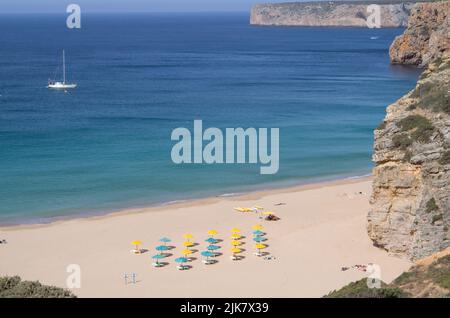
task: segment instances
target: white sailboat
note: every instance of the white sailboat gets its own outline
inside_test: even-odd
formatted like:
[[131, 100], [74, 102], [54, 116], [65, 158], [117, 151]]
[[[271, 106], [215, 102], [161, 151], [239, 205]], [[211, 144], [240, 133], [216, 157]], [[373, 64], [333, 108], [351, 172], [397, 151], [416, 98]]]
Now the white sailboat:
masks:
[[63, 80], [62, 82], [53, 80], [50, 80], [48, 84], [47, 88], [52, 89], [64, 89], [64, 90], [68, 89], [72, 89], [77, 87], [77, 84], [71, 83], [66, 83], [66, 77], [65, 58], [65, 52], [63, 49]]

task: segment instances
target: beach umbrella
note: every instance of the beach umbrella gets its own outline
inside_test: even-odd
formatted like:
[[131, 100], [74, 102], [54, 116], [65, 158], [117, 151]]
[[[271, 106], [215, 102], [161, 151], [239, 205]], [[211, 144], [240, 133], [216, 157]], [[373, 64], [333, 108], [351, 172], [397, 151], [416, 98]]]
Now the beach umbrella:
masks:
[[192, 250], [186, 249], [180, 252], [182, 253], [180, 254], [184, 255], [188, 255], [193, 253]]
[[258, 255], [260, 255], [260, 250], [266, 248], [266, 245], [259, 243], [254, 246], [258, 249]]
[[164, 245], [159, 245], [161, 246], [158, 246], [155, 248], [156, 250], [161, 252], [169, 250], [169, 249], [168, 247]]
[[263, 226], [262, 228], [262, 225], [258, 224], [251, 227], [253, 228], [251, 229], [256, 230], [262, 230]]
[[209, 261], [209, 257], [213, 257], [215, 255], [210, 251], [205, 251], [201, 252], [201, 255], [205, 257], [206, 257], [206, 261], [208, 262]]
[[177, 259], [176, 257], [175, 262], [180, 263], [181, 266], [183, 266], [183, 262], [184, 263], [188, 262], [188, 259], [185, 257], [180, 257], [178, 258]]
[[209, 233], [207, 234], [211, 236], [211, 237], [218, 234], [219, 233], [215, 230], [210, 230], [206, 233]]
[[211, 237], [209, 238], [204, 241], [212, 244], [213, 244], [218, 242], [218, 240]]
[[255, 235], [260, 236], [265, 234], [265, 233], [259, 230], [257, 230], [252, 233]]
[[233, 239], [237, 239], [241, 237], [241, 235], [237, 233], [235, 233], [231, 235], [232, 240]]
[[163, 243], [165, 244], [163, 245], [165, 245], [170, 242], [171, 242], [171, 239], [170, 239], [166, 237], [162, 237], [159, 241]]
[[243, 212], [250, 212], [255, 211], [253, 210], [255, 209], [251, 208], [245, 207], [247, 208], [243, 208]]
[[261, 214], [268, 215], [274, 215], [275, 213], [271, 211], [266, 211]]
[[235, 248], [231, 248], [230, 250], [233, 254], [232, 260], [233, 258], [233, 260], [237, 260], [236, 253], [240, 253], [242, 250], [240, 248], [234, 247]]
[[155, 259], [157, 264], [159, 264], [159, 260], [163, 258], [164, 258], [164, 256], [160, 254], [155, 254], [157, 255], [153, 255], [152, 258], [153, 259]]
[[207, 257], [212, 257], [214, 254], [212, 252], [208, 251], [205, 251], [201, 252], [201, 255]]
[[232, 240], [231, 243], [231, 245], [236, 246], [242, 245], [240, 244], [242, 243], [236, 240]]
[[208, 251], [214, 251], [221, 248], [219, 247], [221, 246], [215, 245], [211, 245], [213, 244], [207, 246], [207, 248]]
[[188, 247], [190, 247], [194, 245], [191, 241], [185, 241], [187, 242], [183, 242], [183, 246]]
[[189, 241], [189, 240], [193, 238], [193, 235], [189, 233], [187, 233], [182, 236]]
[[140, 252], [139, 247], [142, 243], [141, 241], [137, 240], [133, 241], [130, 243], [135, 246], [135, 250], [139, 252], [139, 250]]
[[237, 233], [241, 232], [241, 229], [237, 228], [232, 228], [231, 231], [233, 233]]
[[267, 240], [266, 239], [260, 236], [257, 236], [253, 238], [254, 241], [259, 243], [260, 242]]
[[245, 212], [245, 209], [241, 207], [235, 207], [234, 210], [241, 212]]

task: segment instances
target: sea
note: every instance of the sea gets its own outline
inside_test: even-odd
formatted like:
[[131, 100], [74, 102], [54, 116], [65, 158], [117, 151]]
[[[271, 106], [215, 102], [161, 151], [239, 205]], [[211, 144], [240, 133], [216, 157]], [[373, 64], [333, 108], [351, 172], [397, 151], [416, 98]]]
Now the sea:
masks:
[[[383, 119], [386, 107], [413, 88], [421, 71], [415, 68], [389, 65], [388, 49], [393, 39], [404, 31], [400, 28], [376, 29], [360, 28], [270, 27], [250, 26], [248, 13], [167, 13], [83, 14], [81, 29], [67, 29], [65, 15], [47, 14], [0, 14], [0, 225], [48, 222], [58, 219], [102, 214], [129, 208], [159, 205], [211, 196], [228, 196], [250, 191], [347, 178], [370, 174], [372, 167], [373, 131]], [[203, 120], [203, 127], [232, 128], [279, 128], [279, 171], [275, 174], [260, 174], [260, 164], [176, 164], [171, 160], [172, 132], [177, 127], [192, 129], [195, 119]], [[47, 89], [47, 80], [62, 77], [62, 49], [66, 52], [67, 81], [77, 83], [78, 88], [66, 92]]]

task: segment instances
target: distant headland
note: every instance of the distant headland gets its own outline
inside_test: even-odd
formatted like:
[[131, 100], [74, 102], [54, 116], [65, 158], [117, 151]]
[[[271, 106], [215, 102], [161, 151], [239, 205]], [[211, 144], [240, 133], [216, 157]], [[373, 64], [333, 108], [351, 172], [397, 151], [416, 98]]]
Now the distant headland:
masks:
[[320, 26], [361, 27], [367, 27], [367, 20], [370, 14], [367, 6], [375, 4], [379, 5], [381, 18], [380, 21], [380, 27], [384, 28], [393, 27], [406, 27], [409, 15], [414, 4], [418, 2], [434, 2], [432, 1], [419, 1], [379, 0], [374, 1], [326, 1], [304, 2], [292, 2], [268, 4], [257, 4], [251, 9], [250, 24], [254, 25], [289, 26]]

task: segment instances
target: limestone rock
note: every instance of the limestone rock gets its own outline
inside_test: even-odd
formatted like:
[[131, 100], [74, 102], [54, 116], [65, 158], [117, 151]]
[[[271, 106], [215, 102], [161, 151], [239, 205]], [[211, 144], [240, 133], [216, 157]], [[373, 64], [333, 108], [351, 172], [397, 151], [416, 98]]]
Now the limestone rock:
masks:
[[384, 122], [375, 132], [375, 138], [373, 159], [376, 165], [374, 169], [373, 193], [371, 199], [371, 209], [368, 215], [368, 232], [375, 245], [383, 248], [392, 253], [403, 255], [411, 259], [416, 259], [426, 256], [450, 246], [449, 234], [450, 220], [450, 62], [450, 52], [444, 53], [442, 57], [429, 65], [422, 75], [414, 89], [395, 103], [388, 107]]
[[367, 10], [368, 6], [372, 4], [379, 4], [381, 11], [381, 27], [405, 27], [412, 7], [416, 1], [405, 1], [391, 0], [379, 1], [328, 1], [306, 2], [292, 2], [272, 4], [257, 4], [251, 9], [250, 23], [254, 25], [293, 26], [336, 26], [367, 27], [366, 20], [370, 14]]
[[395, 39], [390, 48], [390, 59], [392, 64], [409, 64], [421, 66], [425, 66], [431, 61], [442, 56], [442, 54], [450, 49], [450, 1], [444, 2], [422, 3], [415, 4], [412, 8], [406, 31]]

